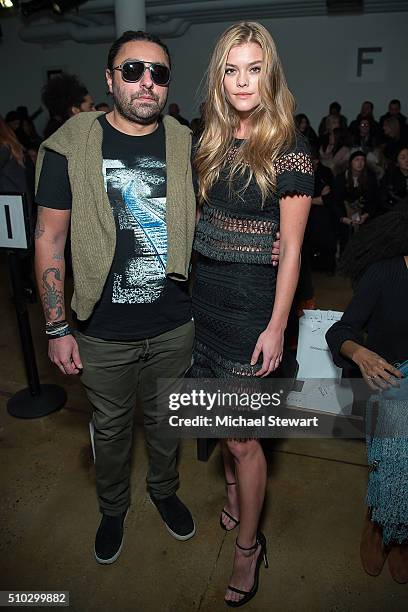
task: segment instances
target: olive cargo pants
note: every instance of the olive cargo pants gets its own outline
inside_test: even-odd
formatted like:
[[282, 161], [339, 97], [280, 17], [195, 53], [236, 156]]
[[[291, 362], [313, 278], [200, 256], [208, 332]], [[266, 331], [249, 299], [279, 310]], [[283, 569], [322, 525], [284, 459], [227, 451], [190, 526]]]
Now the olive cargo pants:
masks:
[[147, 489], [156, 499], [162, 499], [174, 493], [178, 487], [177, 455], [178, 439], [163, 437], [157, 430], [157, 423], [161, 415], [166, 414], [168, 409], [168, 398], [172, 388], [171, 383], [157, 387], [157, 378], [181, 378], [190, 366], [194, 335], [194, 322], [190, 321], [182, 326], [153, 338], [130, 342], [103, 340], [75, 332], [84, 369], [81, 379], [94, 410], [93, 417], [96, 464], [96, 482], [100, 511], [107, 515], [114, 516], [126, 511], [130, 501], [130, 455], [132, 446], [134, 409], [137, 402], [143, 408], [145, 433], [148, 455]]

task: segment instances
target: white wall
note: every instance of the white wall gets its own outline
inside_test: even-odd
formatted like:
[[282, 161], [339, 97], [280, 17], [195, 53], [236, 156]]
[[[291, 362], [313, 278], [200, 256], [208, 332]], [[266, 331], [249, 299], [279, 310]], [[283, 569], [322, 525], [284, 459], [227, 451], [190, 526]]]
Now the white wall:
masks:
[[[386, 111], [389, 98], [401, 98], [403, 112], [408, 115], [408, 12], [340, 17], [317, 17], [263, 20], [275, 39], [289, 85], [297, 100], [299, 112], [306, 112], [315, 128], [331, 101], [338, 100], [342, 105], [342, 112], [350, 119], [355, 117], [364, 98], [374, 101], [376, 117]], [[46, 68], [60, 67], [79, 75], [97, 102], [107, 100], [103, 73], [109, 44], [82, 44], [69, 42], [40, 45], [20, 42], [17, 35], [20, 24], [17, 17], [1, 20], [3, 35], [0, 51], [2, 70], [1, 81], [0, 112], [3, 114], [21, 104], [26, 104], [31, 112], [40, 104], [40, 90], [45, 81]], [[183, 115], [190, 119], [195, 116], [200, 102], [199, 85], [206, 68], [211, 49], [218, 35], [229, 23], [193, 25], [182, 38], [166, 40], [172, 54], [174, 68], [169, 100], [178, 102]], [[374, 59], [374, 65], [363, 65], [362, 77], [356, 78], [357, 47], [382, 47], [382, 54], [371, 53], [365, 57]], [[46, 118], [45, 112], [36, 124], [41, 130]]]
[[[357, 114], [364, 99], [374, 101], [376, 117], [386, 112], [390, 98], [401, 98], [403, 112], [408, 113], [408, 13], [389, 13], [346, 17], [313, 17], [270, 21], [261, 20], [271, 33], [276, 43], [289, 86], [296, 98], [299, 112], [306, 113], [316, 128], [331, 101], [338, 100], [342, 106], [342, 113], [352, 120]], [[176, 69], [170, 97], [178, 102], [187, 117], [193, 116], [196, 103], [196, 94], [201, 77], [206, 69], [210, 51], [217, 37], [229, 24], [194, 25], [182, 38], [169, 41]], [[356, 82], [357, 50], [358, 46], [371, 47], [383, 47], [382, 54], [368, 54], [375, 60], [373, 66], [364, 65], [360, 82]], [[368, 81], [377, 78], [376, 82]]]
[[[109, 100], [106, 94], [107, 89], [104, 76], [109, 44], [80, 44], [72, 41], [37, 44], [22, 42], [18, 37], [18, 30], [23, 26], [19, 18], [8, 18], [0, 21], [3, 33], [3, 38], [0, 44], [0, 60], [2, 68], [0, 102], [0, 112], [3, 116], [10, 110], [20, 105], [26, 105], [31, 113], [41, 105], [41, 88], [46, 82], [46, 70], [54, 68], [62, 68], [68, 72], [77, 74], [87, 87], [96, 103]], [[44, 111], [36, 121], [36, 127], [41, 132], [48, 118], [48, 112], [45, 108]]]

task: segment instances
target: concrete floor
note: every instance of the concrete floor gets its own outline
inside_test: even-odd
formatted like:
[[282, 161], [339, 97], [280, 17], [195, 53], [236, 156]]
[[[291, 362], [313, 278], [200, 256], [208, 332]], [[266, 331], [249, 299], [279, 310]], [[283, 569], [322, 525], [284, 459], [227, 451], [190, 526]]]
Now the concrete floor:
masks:
[[[197, 524], [197, 535], [188, 542], [178, 542], [168, 535], [156, 511], [146, 499], [144, 478], [146, 462], [142, 430], [138, 427], [133, 457], [132, 504], [127, 520], [123, 552], [114, 566], [99, 566], [93, 559], [93, 541], [99, 518], [94, 489], [94, 472], [87, 426], [90, 416], [90, 409], [78, 380], [64, 377], [48, 363], [39, 304], [29, 306], [32, 328], [42, 382], [56, 382], [65, 386], [69, 399], [63, 410], [41, 419], [26, 421], [13, 418], [6, 412], [6, 404], [11, 395], [26, 385], [13, 307], [10, 301], [5, 260], [3, 254], [0, 259], [0, 316], [2, 333], [0, 339], [0, 485], [1, 489], [0, 534], [1, 565], [0, 590], [70, 590], [70, 610], [77, 612], [194, 612], [216, 612], [227, 609], [222, 601], [231, 567], [234, 534], [225, 534], [218, 526], [218, 515], [224, 501], [222, 470], [218, 448], [207, 463], [197, 462], [195, 441], [183, 441], [180, 449], [181, 497], [191, 508]], [[269, 543], [269, 570], [261, 570], [259, 595], [244, 609], [257, 612], [328, 611], [396, 611], [407, 609], [408, 587], [393, 583], [386, 565], [380, 578], [370, 578], [360, 568], [359, 545], [367, 473], [364, 443], [354, 440], [290, 440], [274, 441], [268, 455], [269, 470], [268, 493], [263, 519], [263, 528]], [[323, 308], [342, 308], [351, 294], [345, 280], [316, 275], [317, 305]]]

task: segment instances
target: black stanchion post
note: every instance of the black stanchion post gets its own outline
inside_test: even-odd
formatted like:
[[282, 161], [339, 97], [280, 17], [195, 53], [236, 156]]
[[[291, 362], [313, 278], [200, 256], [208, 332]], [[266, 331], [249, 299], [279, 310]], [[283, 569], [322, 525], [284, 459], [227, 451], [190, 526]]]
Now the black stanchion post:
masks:
[[21, 267], [19, 257], [15, 252], [8, 252], [8, 258], [11, 284], [21, 342], [28, 384], [32, 396], [40, 395], [41, 391], [32, 338], [28, 313], [23, 293], [24, 290], [22, 280]]

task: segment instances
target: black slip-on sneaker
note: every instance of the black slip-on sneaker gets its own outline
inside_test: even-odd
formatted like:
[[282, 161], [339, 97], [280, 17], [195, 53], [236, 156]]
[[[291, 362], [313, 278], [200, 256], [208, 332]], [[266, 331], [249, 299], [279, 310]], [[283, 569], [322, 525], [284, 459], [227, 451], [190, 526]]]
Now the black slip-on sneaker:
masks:
[[157, 509], [161, 516], [169, 533], [177, 539], [182, 541], [187, 540], [194, 536], [196, 529], [192, 516], [189, 510], [177, 496], [176, 493], [170, 496], [159, 500], [150, 495], [150, 500]]
[[121, 514], [116, 516], [111, 516], [103, 515], [96, 535], [94, 552], [96, 561], [102, 564], [111, 564], [115, 562], [121, 553], [123, 541], [123, 527], [127, 512]]

